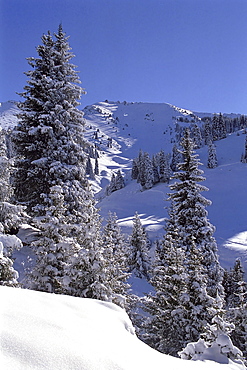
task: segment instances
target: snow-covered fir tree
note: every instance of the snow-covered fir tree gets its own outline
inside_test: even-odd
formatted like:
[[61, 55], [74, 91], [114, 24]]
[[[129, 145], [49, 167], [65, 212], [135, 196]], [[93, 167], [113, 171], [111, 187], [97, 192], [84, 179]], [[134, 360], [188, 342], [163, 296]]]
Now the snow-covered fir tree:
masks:
[[149, 278], [148, 272], [150, 263], [149, 256], [149, 242], [147, 234], [142, 224], [139, 216], [137, 212], [136, 213], [133, 220], [133, 228], [130, 240], [129, 263], [129, 270], [134, 273], [137, 277], [142, 278]]
[[118, 170], [116, 174], [114, 172], [112, 175], [111, 180], [109, 184], [106, 189], [106, 195], [110, 195], [113, 192], [121, 189], [125, 186], [124, 179], [122, 175], [120, 170]]
[[26, 286], [31, 289], [54, 293], [66, 293], [66, 289], [64, 285], [65, 270], [75, 252], [79, 249], [79, 245], [75, 245], [73, 238], [66, 237], [71, 233], [68, 217], [65, 216], [66, 210], [64, 203], [64, 198], [63, 191], [61, 186], [53, 186], [50, 190], [50, 194], [44, 198], [44, 205], [46, 205], [46, 211], [45, 215], [35, 219], [34, 224], [39, 231], [38, 237], [32, 244], [36, 256], [35, 260], [35, 264], [26, 277]]
[[159, 182], [160, 181], [159, 168], [159, 156], [157, 155], [153, 155], [152, 157], [152, 161], [153, 177], [153, 183], [155, 184]]
[[[177, 352], [183, 348], [185, 344], [185, 337], [186, 333], [185, 329], [187, 325], [185, 304], [186, 300], [186, 276], [184, 264], [184, 250], [174, 242], [172, 234], [166, 234], [156, 251], [154, 260], [151, 269], [152, 273], [150, 282], [155, 290], [155, 294], [149, 294], [144, 301], [143, 309], [149, 314], [143, 321], [144, 333], [141, 338], [148, 344], [160, 352], [177, 356]], [[176, 235], [175, 229], [173, 234]]]
[[25, 216], [24, 209], [19, 205], [13, 204], [11, 200], [13, 195], [13, 189], [10, 180], [11, 175], [13, 172], [13, 165], [12, 160], [8, 158], [7, 154], [7, 150], [5, 134], [4, 130], [1, 129], [0, 134], [0, 222], [3, 227], [3, 232], [11, 234], [16, 233], [19, 227], [20, 223], [24, 220]]
[[163, 150], [162, 150], [158, 153], [159, 161], [159, 167], [160, 181], [162, 182], [169, 183], [171, 175], [171, 171], [169, 161], [169, 155], [165, 154]]
[[231, 338], [231, 334], [234, 328], [234, 325], [228, 322], [225, 317], [225, 312], [223, 309], [223, 302], [221, 297], [217, 296], [215, 302], [215, 307], [209, 307], [208, 309], [210, 310], [213, 317], [211, 323], [206, 325], [205, 330], [202, 334], [200, 339], [196, 342], [190, 342], [179, 354], [182, 359], [191, 360], [196, 360], [215, 359], [215, 361], [223, 363], [227, 363], [228, 359], [242, 363], [243, 357], [242, 353], [232, 342]]
[[186, 277], [185, 281], [187, 290], [186, 291], [187, 295], [187, 299], [185, 305], [186, 313], [186, 327], [185, 329], [186, 333], [184, 337], [186, 343], [187, 342], [196, 341], [200, 338], [200, 334], [203, 332], [206, 325], [211, 322], [212, 318], [208, 309], [215, 304], [214, 299], [210, 297], [207, 291], [207, 281], [206, 270], [202, 262], [203, 257], [200, 250], [196, 246], [192, 238], [191, 245], [187, 254], [187, 258], [185, 258], [186, 270]]
[[141, 183], [143, 191], [144, 190], [149, 189], [153, 187], [154, 182], [154, 178], [152, 161], [150, 158], [149, 154], [146, 152], [144, 152], [143, 160], [144, 162], [144, 175], [145, 183], [143, 184]]
[[0, 242], [0, 285], [5, 286], [15, 287], [19, 287], [18, 278], [18, 273], [13, 267], [13, 262], [11, 259], [4, 255], [3, 251], [4, 247], [2, 242]]
[[198, 125], [199, 124], [194, 124], [192, 127], [192, 136], [194, 143], [195, 148], [201, 148], [203, 144], [203, 141], [201, 131]]
[[[25, 100], [19, 104], [20, 112], [19, 123], [13, 134], [13, 139], [18, 157], [15, 176], [15, 194], [18, 200], [26, 205], [29, 212], [33, 214], [32, 207], [44, 203], [41, 194], [49, 194], [50, 188], [54, 185], [61, 185], [69, 181], [80, 181], [84, 177], [86, 157], [83, 151], [84, 142], [82, 133], [84, 124], [83, 113], [77, 109], [79, 99], [84, 90], [78, 86], [80, 82], [74, 67], [69, 60], [74, 56], [70, 51], [68, 40], [60, 25], [54, 41], [50, 33], [42, 36], [42, 44], [37, 47], [38, 58], [27, 58], [32, 70], [26, 73], [28, 77], [27, 84], [24, 88], [25, 92], [20, 94]], [[39, 211], [42, 215], [42, 206]]]
[[126, 280], [129, 278], [127, 258], [128, 256], [128, 247], [120, 228], [117, 222], [117, 217], [115, 213], [113, 214], [109, 211], [107, 222], [104, 228], [103, 235], [103, 243], [104, 257], [106, 265], [107, 273], [107, 280], [108, 278], [107, 286], [111, 288], [112, 296], [112, 302], [116, 303], [122, 307], [127, 308], [128, 306], [128, 290], [130, 287]]
[[172, 157], [170, 166], [172, 170], [173, 172], [174, 170], [174, 172], [178, 170], [177, 166], [180, 162], [181, 164], [182, 158], [182, 154], [180, 150], [178, 148], [177, 144], [175, 143], [172, 150]]
[[212, 203], [200, 194], [201, 192], [207, 190], [207, 188], [198, 183], [206, 179], [202, 176], [203, 171], [199, 169], [199, 161], [194, 151], [193, 141], [190, 137], [188, 128], [181, 143], [183, 149], [182, 152], [184, 158], [184, 162], [178, 165], [179, 172], [174, 173], [173, 178], [179, 180], [170, 185], [170, 189], [174, 192], [170, 194], [170, 199], [173, 203], [173, 209], [176, 226], [178, 231], [179, 245], [183, 247], [188, 254], [191, 244], [192, 239], [197, 249], [199, 250], [203, 257], [202, 263], [206, 269], [207, 281], [207, 291], [210, 296], [215, 297], [218, 291], [221, 295], [223, 294], [222, 279], [223, 272], [218, 260], [217, 246], [213, 234], [215, 229], [210, 223], [207, 217], [208, 213], [205, 207]]
[[209, 145], [209, 143], [213, 141], [212, 126], [211, 121], [209, 119], [205, 122], [204, 127], [204, 135], [205, 145]]
[[216, 148], [214, 144], [215, 143], [209, 142], [208, 147], [208, 160], [207, 167], [210, 168], [216, 168], [218, 164], [216, 150]]
[[[62, 274], [59, 278], [66, 294], [78, 296], [108, 300], [110, 295], [106, 282], [102, 243], [100, 230], [101, 224], [90, 187], [86, 178], [86, 162], [87, 156], [85, 152], [88, 144], [83, 137], [83, 128], [84, 124], [83, 113], [77, 109], [79, 99], [83, 91], [78, 85], [79, 81], [74, 65], [69, 62], [73, 56], [71, 52], [67, 37], [60, 25], [58, 32], [53, 39], [50, 33], [42, 37], [43, 44], [37, 47], [38, 58], [29, 58], [29, 63], [33, 69], [27, 73], [29, 79], [23, 94], [24, 101], [20, 106], [21, 111], [19, 124], [16, 129], [13, 136], [19, 158], [17, 164], [17, 171], [15, 179], [16, 193], [18, 200], [26, 204], [30, 213], [36, 217], [47, 217], [47, 204], [43, 201], [49, 198], [51, 189], [58, 186], [62, 187], [63, 201], [68, 228], [66, 236], [71, 242], [70, 260], [64, 264]], [[61, 246], [60, 239], [54, 241], [53, 229], [48, 246], [38, 247], [44, 250], [39, 252], [47, 255], [47, 249], [52, 245], [56, 250], [58, 261], [61, 251], [57, 245]], [[45, 229], [42, 238], [47, 238]], [[45, 264], [51, 264], [46, 259]], [[75, 245], [77, 250], [72, 250]]]
[[226, 302], [227, 316], [230, 321], [235, 325], [235, 327], [231, 334], [232, 341], [234, 345], [238, 347], [243, 353], [246, 362], [247, 364], [247, 284], [244, 280], [244, 272], [242, 264], [240, 258], [235, 261], [234, 267], [229, 271], [225, 271], [224, 278], [224, 287], [226, 295]]

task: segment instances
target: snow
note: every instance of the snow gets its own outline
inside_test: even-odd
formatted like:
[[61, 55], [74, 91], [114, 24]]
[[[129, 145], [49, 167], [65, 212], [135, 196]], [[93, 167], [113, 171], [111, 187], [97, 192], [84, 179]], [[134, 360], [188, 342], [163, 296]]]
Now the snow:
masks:
[[125, 311], [113, 304], [91, 299], [85, 299], [39, 292], [16, 288], [0, 287], [1, 300], [0, 313], [1, 330], [0, 334], [1, 346], [0, 358], [1, 368], [5, 370], [62, 370], [135, 370], [139, 369], [146, 370], [152, 369], [187, 370], [199, 369], [222, 370], [243, 370], [244, 366], [231, 362], [223, 365], [212, 361], [189, 361], [162, 354], [150, 348], [136, 337], [133, 327]]

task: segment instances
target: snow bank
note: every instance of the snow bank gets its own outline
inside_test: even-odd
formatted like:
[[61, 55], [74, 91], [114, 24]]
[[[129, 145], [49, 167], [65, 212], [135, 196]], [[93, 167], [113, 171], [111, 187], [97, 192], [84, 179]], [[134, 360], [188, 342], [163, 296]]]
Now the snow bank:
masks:
[[224, 365], [209, 361], [186, 361], [162, 354], [152, 349], [143, 343], [135, 336], [133, 327], [126, 313], [116, 305], [95, 300], [78, 298], [6, 287], [0, 287], [1, 301], [0, 313], [1, 341], [1, 348], [0, 357], [1, 369], [8, 370], [36, 370], [40, 369], [59, 370], [139, 370], [158, 369], [181, 370], [201, 369], [220, 370], [239, 370], [244, 368], [232, 363]]

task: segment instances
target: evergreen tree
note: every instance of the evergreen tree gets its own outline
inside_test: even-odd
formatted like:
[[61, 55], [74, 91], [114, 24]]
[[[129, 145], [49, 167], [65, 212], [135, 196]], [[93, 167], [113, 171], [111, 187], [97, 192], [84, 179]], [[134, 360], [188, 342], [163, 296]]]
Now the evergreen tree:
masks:
[[144, 179], [143, 183], [141, 183], [143, 191], [144, 190], [149, 189], [153, 187], [154, 181], [153, 167], [152, 162], [148, 153], [146, 152], [144, 152], [143, 159], [144, 175]]
[[210, 121], [208, 120], [207, 120], [204, 125], [204, 133], [205, 145], [209, 145], [209, 143], [213, 141], [212, 129], [212, 125]]
[[219, 135], [218, 134], [219, 138], [219, 139], [223, 139], [226, 138], [227, 135], [226, 130], [226, 126], [224, 118], [221, 112], [219, 115], [218, 125]]
[[180, 150], [178, 149], [177, 144], [174, 144], [172, 151], [172, 155], [171, 164], [170, 166], [173, 172], [177, 171], [178, 170], [177, 166], [180, 162], [181, 164], [182, 158], [182, 154]]
[[[70, 261], [70, 258], [76, 250], [73, 239], [66, 236], [70, 234], [70, 225], [67, 223], [69, 218], [65, 216], [66, 210], [64, 206], [64, 196], [61, 186], [55, 186], [51, 188], [49, 196], [44, 199], [44, 203], [46, 206], [46, 214], [34, 220], [34, 224], [39, 231], [39, 235], [38, 239], [34, 241], [32, 245], [35, 252], [36, 258], [35, 265], [26, 277], [26, 286], [31, 289], [36, 290], [54, 293], [66, 293], [66, 288], [64, 287], [63, 280], [65, 276], [65, 270]], [[79, 249], [78, 244], [76, 249]]]
[[160, 177], [160, 181], [162, 182], [169, 183], [171, 175], [170, 167], [169, 162], [169, 156], [165, 154], [163, 150], [162, 149], [159, 153], [159, 159]]
[[13, 263], [11, 259], [3, 254], [3, 244], [4, 243], [0, 242], [0, 285], [4, 286], [17, 287], [19, 286], [18, 279], [18, 272], [14, 270], [13, 265]]
[[195, 148], [201, 148], [203, 144], [203, 142], [200, 128], [199, 127], [197, 124], [194, 124], [192, 127], [192, 135], [194, 143]]
[[159, 167], [158, 163], [159, 161], [157, 157], [157, 156], [152, 155], [154, 156], [152, 156], [152, 160], [153, 176], [153, 183], [155, 184], [159, 182], [160, 180], [159, 172], [158, 167]]
[[210, 168], [216, 168], [218, 164], [216, 152], [216, 148], [214, 144], [211, 142], [209, 142], [208, 147], [208, 160], [207, 167]]
[[130, 242], [130, 246], [129, 267], [130, 271], [134, 273], [137, 277], [142, 278], [149, 278], [148, 273], [150, 261], [149, 260], [149, 252], [148, 247], [149, 243], [148, 238], [146, 232], [141, 223], [140, 217], [136, 211], [133, 221], [133, 228], [131, 237]]
[[118, 170], [116, 176], [115, 187], [116, 185], [116, 190], [120, 190], [121, 189], [125, 186], [124, 179], [122, 175], [120, 170]]
[[197, 249], [195, 243], [192, 241], [189, 251], [189, 254], [186, 260], [186, 277], [187, 299], [185, 306], [187, 314], [186, 317], [186, 334], [184, 339], [187, 343], [192, 341], [196, 341], [200, 338], [200, 334], [203, 332], [206, 325], [211, 322], [212, 318], [208, 309], [214, 305], [214, 299], [208, 295], [207, 290], [207, 281], [206, 272], [205, 268], [202, 263], [202, 256], [200, 250]]
[[111, 180], [109, 184], [106, 188], [106, 195], [110, 195], [113, 192], [117, 190], [116, 187], [116, 175], [113, 173], [112, 172]]
[[223, 304], [222, 299], [218, 296], [216, 300], [216, 307], [210, 307], [213, 317], [211, 325], [207, 324], [205, 330], [202, 334], [202, 338], [201, 338], [196, 342], [188, 343], [186, 347], [179, 354], [182, 359], [193, 360], [202, 360], [215, 358], [216, 361], [219, 360], [223, 363], [227, 363], [227, 359], [231, 359], [233, 361], [237, 360], [238, 364], [242, 359], [243, 361], [242, 353], [237, 347], [233, 345], [231, 338], [231, 333], [234, 328], [234, 325], [228, 322], [225, 318], [225, 313], [222, 308]]
[[204, 180], [203, 171], [198, 168], [199, 162], [193, 148], [193, 143], [190, 137], [189, 130], [186, 130], [182, 142], [184, 162], [178, 165], [179, 171], [172, 176], [179, 181], [170, 185], [170, 189], [174, 192], [170, 194], [170, 199], [173, 203], [173, 209], [176, 226], [178, 230], [179, 239], [179, 243], [185, 250], [188, 254], [191, 244], [191, 240], [194, 241], [196, 248], [200, 250], [203, 257], [202, 263], [206, 269], [207, 279], [207, 288], [209, 296], [216, 297], [217, 292], [223, 295], [222, 280], [222, 270], [219, 264], [217, 250], [217, 246], [213, 234], [215, 229], [210, 223], [207, 218], [207, 210], [204, 208], [212, 203], [200, 194], [208, 189], [198, 183]]
[[110, 211], [109, 213], [106, 226], [104, 228], [103, 235], [103, 239], [104, 257], [106, 265], [108, 282], [107, 285], [111, 290], [112, 298], [112, 302], [117, 304], [124, 308], [128, 308], [128, 289], [131, 287], [127, 284], [127, 280], [129, 276], [127, 262], [127, 258], [128, 250], [127, 246], [125, 242], [119, 226], [117, 222], [117, 217], [115, 213], [113, 215]]
[[[15, 182], [17, 199], [27, 204], [29, 212], [39, 218], [50, 216], [45, 200], [50, 198], [50, 194], [55, 185], [62, 187], [63, 202], [68, 228], [63, 240], [66, 244], [68, 240], [70, 247], [68, 262], [60, 259], [60, 254], [64, 253], [58, 246], [64, 247], [60, 243], [60, 235], [55, 234], [60, 231], [60, 225], [50, 233], [48, 245], [39, 245], [40, 255], [47, 255], [50, 246], [55, 249], [54, 255], [62, 267], [62, 273], [58, 272], [63, 292], [71, 295], [108, 300], [110, 295], [109, 290], [106, 285], [106, 278], [100, 229], [101, 226], [98, 211], [95, 206], [92, 192], [86, 178], [86, 156], [85, 151], [88, 145], [83, 136], [83, 113], [77, 109], [78, 101], [83, 90], [78, 86], [79, 80], [74, 66], [69, 62], [73, 55], [70, 51], [68, 40], [60, 25], [54, 41], [49, 33], [42, 37], [43, 45], [37, 47], [38, 58], [30, 58], [29, 63], [33, 69], [27, 73], [29, 80], [23, 94], [24, 101], [20, 106], [21, 111], [19, 124], [14, 133], [14, 140], [19, 157]], [[51, 261], [46, 259], [43, 264], [49, 265]], [[44, 240], [49, 229], [43, 231]]]
[[[83, 113], [77, 109], [78, 101], [83, 90], [78, 85], [79, 79], [70, 60], [73, 56], [68, 43], [68, 39], [60, 26], [54, 42], [50, 33], [42, 37], [42, 44], [37, 47], [38, 58], [27, 58], [32, 70], [26, 73], [29, 78], [28, 83], [24, 88], [25, 92], [20, 94], [25, 100], [18, 105], [21, 111], [19, 123], [13, 134], [13, 139], [19, 159], [16, 164], [15, 185], [16, 196], [19, 201], [26, 204], [29, 212], [33, 213], [32, 207], [43, 203], [43, 194], [49, 194], [50, 188], [54, 185], [61, 185], [69, 181], [80, 181], [84, 178], [86, 157], [82, 149], [86, 145], [83, 141]], [[42, 215], [42, 206], [39, 211]]]
[[131, 178], [134, 180], [137, 180], [139, 171], [138, 168], [138, 159], [134, 158], [136, 159], [133, 159], [132, 166]]
[[[177, 356], [177, 352], [182, 349], [185, 344], [185, 339], [187, 323], [185, 306], [187, 289], [185, 284], [186, 276], [184, 265], [184, 250], [176, 245], [171, 234], [166, 234], [159, 246], [159, 250], [156, 250], [155, 258], [152, 267], [152, 276], [150, 282], [155, 290], [155, 294], [149, 295], [144, 302], [144, 310], [150, 315], [144, 319], [144, 325], [145, 333], [142, 337], [145, 342], [160, 352]], [[175, 229], [173, 236], [177, 235]]]

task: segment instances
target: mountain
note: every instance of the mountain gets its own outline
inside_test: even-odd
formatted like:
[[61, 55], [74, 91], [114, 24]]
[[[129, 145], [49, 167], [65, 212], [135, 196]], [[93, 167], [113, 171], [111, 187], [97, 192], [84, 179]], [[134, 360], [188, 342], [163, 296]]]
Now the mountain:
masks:
[[[167, 184], [159, 183], [149, 190], [141, 191], [140, 185], [131, 179], [131, 170], [133, 158], [137, 157], [140, 149], [152, 155], [162, 150], [166, 153], [171, 153], [172, 147], [176, 141], [178, 127], [188, 126], [195, 122], [201, 127], [204, 123], [205, 117], [212, 117], [214, 113], [201, 113], [179, 108], [170, 104], [111, 102], [106, 101], [89, 106], [84, 109], [86, 124], [85, 136], [98, 147], [100, 156], [99, 160], [100, 174], [93, 183], [102, 217], [106, 218], [109, 211], [116, 212], [124, 232], [128, 234], [131, 232], [133, 215], [137, 211], [152, 240], [163, 236], [164, 219], [167, 215], [168, 202], [166, 201], [169, 188]], [[247, 191], [245, 185], [247, 181], [247, 164], [239, 162], [244, 149], [245, 131], [241, 130], [228, 135], [225, 139], [215, 142], [218, 160], [218, 167], [211, 169], [207, 168], [208, 147], [205, 146], [197, 150], [202, 166], [206, 180], [203, 184], [210, 190], [203, 195], [213, 202], [207, 211], [210, 222], [217, 228], [215, 234], [223, 267], [231, 267], [236, 259], [240, 257], [247, 272]], [[124, 188], [113, 193], [109, 196], [105, 196], [105, 188], [111, 179], [111, 174], [120, 169], [124, 175], [126, 184]], [[225, 115], [232, 118], [241, 116], [236, 114]], [[113, 143], [109, 149], [109, 141]], [[94, 137], [97, 131], [97, 138]]]
[[[196, 123], [201, 127], [207, 117], [212, 117], [214, 113], [202, 113], [180, 108], [167, 103], [141, 103], [113, 102], [105, 101], [88, 106], [83, 109], [85, 120], [85, 136], [97, 149], [99, 156], [99, 174], [95, 180], [90, 180], [96, 197], [102, 218], [106, 219], [109, 211], [116, 212], [121, 227], [126, 234], [130, 234], [132, 229], [132, 220], [136, 210], [152, 241], [163, 236], [168, 204], [167, 200], [168, 185], [163, 183], [156, 184], [152, 189], [141, 191], [140, 186], [131, 177], [132, 159], [137, 157], [140, 149], [152, 155], [162, 150], [166, 153], [170, 153], [181, 128]], [[210, 221], [216, 228], [215, 236], [218, 244], [220, 259], [223, 267], [231, 267], [236, 258], [240, 257], [247, 272], [247, 192], [245, 184], [247, 183], [247, 164], [240, 162], [241, 155], [244, 150], [245, 134], [243, 129], [228, 135], [225, 139], [215, 142], [218, 160], [218, 167], [211, 169], [207, 168], [208, 147], [205, 146], [197, 150], [202, 166], [206, 180], [203, 184], [208, 187], [209, 191], [203, 195], [213, 202], [208, 208], [208, 216]], [[0, 125], [5, 128], [11, 128], [17, 124], [16, 114], [18, 110], [14, 102], [1, 103], [0, 110]], [[125, 179], [125, 187], [106, 197], [106, 188], [110, 181], [113, 172], [117, 173], [120, 169]], [[236, 114], [226, 115], [231, 118], [241, 116]], [[96, 165], [93, 158], [92, 165]]]

